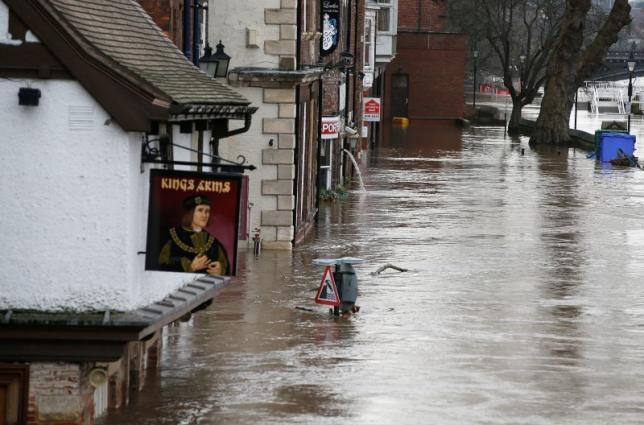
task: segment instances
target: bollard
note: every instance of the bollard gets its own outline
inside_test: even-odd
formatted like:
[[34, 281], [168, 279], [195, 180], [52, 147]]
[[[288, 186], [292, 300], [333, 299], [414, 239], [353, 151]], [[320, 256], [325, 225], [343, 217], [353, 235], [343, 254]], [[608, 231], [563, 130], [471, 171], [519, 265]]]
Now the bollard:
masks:
[[254, 231], [255, 232], [253, 238], [252, 236], [253, 244], [253, 251], [255, 256], [259, 256], [261, 252], [262, 239], [260, 235], [261, 229], [259, 228], [255, 228]]
[[338, 305], [334, 305], [333, 311], [335, 315], [354, 313], [360, 310], [356, 303], [358, 292], [358, 279], [353, 265], [367, 262], [362, 259], [350, 257], [344, 257], [337, 259], [316, 259], [312, 262], [316, 265], [330, 266], [335, 264], [335, 269], [333, 273], [333, 279], [336, 285], [339, 298]]

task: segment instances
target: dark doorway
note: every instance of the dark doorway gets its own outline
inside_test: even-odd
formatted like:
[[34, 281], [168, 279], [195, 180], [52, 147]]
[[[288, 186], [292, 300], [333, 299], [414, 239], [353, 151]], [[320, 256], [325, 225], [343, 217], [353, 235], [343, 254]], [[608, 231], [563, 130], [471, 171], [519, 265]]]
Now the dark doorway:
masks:
[[397, 117], [408, 117], [408, 108], [409, 86], [409, 74], [399, 74], [392, 74], [392, 89], [391, 93], [392, 103], [392, 116]]
[[0, 385], [0, 425], [6, 425], [7, 423], [7, 411], [6, 407], [7, 403], [7, 386], [5, 385]]
[[26, 418], [28, 398], [28, 383], [29, 371], [28, 366], [9, 364], [8, 365], [0, 364], [0, 425], [21, 425], [27, 423]]

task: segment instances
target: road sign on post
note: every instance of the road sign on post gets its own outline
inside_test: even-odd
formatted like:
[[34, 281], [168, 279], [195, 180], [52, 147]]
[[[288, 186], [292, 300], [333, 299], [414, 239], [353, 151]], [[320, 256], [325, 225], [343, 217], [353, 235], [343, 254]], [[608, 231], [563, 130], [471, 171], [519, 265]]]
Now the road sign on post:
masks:
[[326, 266], [323, 275], [321, 283], [316, 296], [315, 301], [317, 304], [321, 304], [333, 306], [340, 306], [340, 299], [335, 281], [333, 277], [333, 274], [330, 266]]

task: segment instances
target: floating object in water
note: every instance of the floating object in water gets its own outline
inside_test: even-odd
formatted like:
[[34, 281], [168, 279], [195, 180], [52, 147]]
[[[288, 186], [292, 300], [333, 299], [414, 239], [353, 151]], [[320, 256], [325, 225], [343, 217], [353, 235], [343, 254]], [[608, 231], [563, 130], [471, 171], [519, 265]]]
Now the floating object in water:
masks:
[[396, 270], [400, 272], [406, 272], [409, 270], [399, 267], [395, 266], [391, 264], [387, 264], [379, 268], [374, 272], [373, 271], [372, 275], [378, 275], [383, 271], [390, 268]]
[[626, 155], [620, 147], [617, 151], [617, 157], [608, 161], [613, 165], [620, 166], [639, 167], [638, 157], [631, 155]]
[[409, 119], [405, 117], [393, 117], [392, 121], [393, 125], [398, 127], [407, 128], [409, 125]]
[[304, 307], [298, 306], [294, 307], [298, 310], [300, 310], [310, 312], [317, 312], [316, 310]]

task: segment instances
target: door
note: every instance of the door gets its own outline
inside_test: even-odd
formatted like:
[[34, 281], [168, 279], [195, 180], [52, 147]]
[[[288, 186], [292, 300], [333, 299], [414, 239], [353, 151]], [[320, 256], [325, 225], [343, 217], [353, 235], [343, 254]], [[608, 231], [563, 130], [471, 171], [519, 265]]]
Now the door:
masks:
[[391, 92], [392, 106], [392, 117], [408, 117], [408, 108], [409, 86], [409, 74], [392, 74], [392, 88]]
[[7, 386], [5, 385], [0, 384], [0, 425], [7, 425]]

